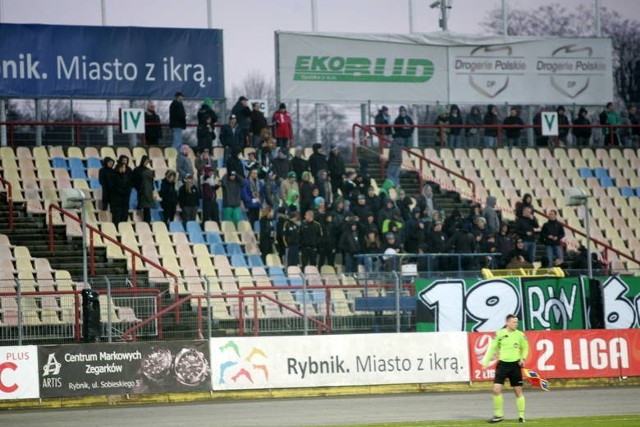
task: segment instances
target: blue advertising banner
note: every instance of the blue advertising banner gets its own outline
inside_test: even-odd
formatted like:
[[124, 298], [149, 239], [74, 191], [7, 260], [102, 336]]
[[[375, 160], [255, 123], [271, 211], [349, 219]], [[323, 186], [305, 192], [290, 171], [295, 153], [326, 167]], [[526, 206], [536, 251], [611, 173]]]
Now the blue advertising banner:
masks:
[[188, 98], [224, 98], [223, 52], [222, 29], [196, 29], [117, 27], [69, 26], [25, 24], [0, 24], [0, 97], [41, 97], [114, 98], [126, 99], [137, 98], [171, 99], [176, 91], [181, 91]]

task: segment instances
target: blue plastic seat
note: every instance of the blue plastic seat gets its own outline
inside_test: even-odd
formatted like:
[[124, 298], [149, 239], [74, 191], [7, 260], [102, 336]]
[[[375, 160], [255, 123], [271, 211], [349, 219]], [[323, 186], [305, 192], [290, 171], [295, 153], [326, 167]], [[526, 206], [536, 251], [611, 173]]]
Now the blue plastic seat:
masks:
[[593, 177], [593, 173], [591, 169], [586, 167], [580, 167], [578, 171], [580, 177], [585, 179], [587, 178], [591, 178]]
[[252, 254], [254, 255], [249, 255], [247, 256], [249, 264], [250, 264], [251, 268], [258, 267], [264, 267], [264, 264], [262, 259], [260, 255]]
[[209, 246], [209, 250], [211, 254], [216, 255], [227, 255], [227, 252], [223, 243], [211, 243]]
[[99, 179], [95, 178], [90, 178], [89, 180], [89, 184], [90, 188], [94, 190], [97, 189], [101, 188], [101, 183], [100, 185]]
[[636, 194], [639, 198], [640, 196], [640, 187], [637, 187], [636, 190]]
[[151, 219], [153, 222], [162, 221], [163, 221], [163, 217], [162, 214], [163, 210], [161, 209], [151, 209]]
[[205, 232], [204, 235], [206, 242], [210, 244], [213, 243], [223, 243], [222, 237], [221, 237], [220, 233], [216, 232]]
[[87, 168], [95, 168], [99, 169], [102, 168], [102, 162], [99, 158], [93, 157], [89, 157], [87, 160]]
[[603, 178], [610, 178], [610, 176], [607, 169], [605, 168], [599, 167], [594, 170], [594, 175], [595, 177], [600, 179]]
[[195, 244], [198, 243], [205, 243], [205, 241], [201, 232], [195, 232], [189, 231], [188, 233], [188, 237], [190, 242]]
[[53, 159], [52, 157], [52, 167], [55, 168], [62, 168], [67, 169], [68, 167], [66, 159], [58, 157], [54, 157]]
[[240, 245], [236, 243], [230, 243], [228, 244], [227, 245], [227, 250], [228, 254], [233, 255], [244, 255], [244, 253]]
[[136, 210], [137, 206], [137, 191], [134, 189], [133, 188], [130, 194], [129, 205], [129, 210]]
[[86, 173], [84, 168], [82, 168], [72, 167], [70, 171], [71, 171], [71, 175], [70, 173], [72, 179], [82, 179], [86, 180], [87, 178]]
[[600, 185], [604, 188], [614, 187], [616, 185], [615, 184], [612, 178], [608, 177], [602, 177], [600, 178], [599, 179]]
[[249, 267], [244, 256], [244, 255], [239, 254], [235, 254], [231, 256], [231, 265], [236, 268], [241, 267], [249, 268], [247, 267]]
[[275, 276], [273, 277], [272, 278], [272, 282], [274, 287], [286, 287], [288, 286], [288, 282], [285, 276]]
[[186, 230], [191, 233], [192, 232], [202, 233], [202, 230], [199, 223], [196, 221], [188, 221]]
[[269, 275], [274, 277], [281, 276], [285, 277], [284, 270], [279, 266], [269, 266], [268, 269]]
[[624, 197], [634, 197], [635, 195], [635, 193], [633, 189], [629, 187], [621, 187], [620, 190], [621, 195]]
[[75, 157], [70, 157], [68, 160], [69, 168], [72, 169], [76, 168], [79, 169], [85, 169], [84, 163], [83, 163], [82, 159]]
[[178, 232], [185, 233], [185, 230], [183, 225], [182, 222], [178, 221], [171, 221], [169, 224], [169, 232]]

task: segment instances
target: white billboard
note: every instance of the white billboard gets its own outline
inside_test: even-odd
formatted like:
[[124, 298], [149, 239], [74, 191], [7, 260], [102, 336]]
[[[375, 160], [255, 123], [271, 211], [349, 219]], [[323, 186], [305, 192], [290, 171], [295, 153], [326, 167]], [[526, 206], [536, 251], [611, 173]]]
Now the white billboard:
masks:
[[471, 36], [451, 34], [369, 34], [276, 32], [276, 80], [279, 99], [319, 102], [364, 102], [369, 101], [395, 103], [504, 103], [599, 104], [613, 98], [612, 51], [611, 40], [602, 38], [548, 38], [485, 36]]
[[356, 335], [216, 338], [211, 339], [212, 385], [214, 390], [260, 389], [360, 385], [460, 382], [469, 381], [468, 345], [467, 336], [464, 332], [443, 333], [360, 334]]
[[4, 347], [0, 347], [0, 400], [36, 398], [40, 398], [38, 375], [38, 357], [37, 346], [8, 346]]

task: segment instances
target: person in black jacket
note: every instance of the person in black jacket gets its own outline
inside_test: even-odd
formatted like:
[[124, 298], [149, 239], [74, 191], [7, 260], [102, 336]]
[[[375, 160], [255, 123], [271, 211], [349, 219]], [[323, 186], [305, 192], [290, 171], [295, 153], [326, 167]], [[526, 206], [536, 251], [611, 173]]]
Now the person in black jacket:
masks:
[[374, 124], [382, 126], [376, 126], [376, 132], [390, 141], [392, 139], [393, 127], [388, 127], [391, 123], [391, 118], [389, 114], [389, 110], [387, 106], [382, 106], [378, 112], [374, 119]]
[[588, 111], [584, 108], [580, 108], [578, 115], [573, 121], [573, 125], [582, 126], [573, 128], [573, 133], [576, 139], [576, 145], [579, 147], [585, 147], [589, 146], [590, 139], [592, 135], [592, 131], [591, 127], [581, 127], [584, 126], [589, 126], [592, 124], [588, 118]]
[[322, 236], [322, 228], [319, 222], [314, 220], [314, 213], [311, 209], [305, 212], [304, 219], [300, 226], [300, 230], [301, 264], [303, 268], [308, 265], [317, 266], [317, 257], [318, 247], [321, 242]]
[[103, 159], [102, 163], [102, 167], [99, 171], [99, 182], [101, 186], [102, 192], [102, 198], [101, 209], [105, 211], [109, 210], [110, 201], [111, 195], [111, 191], [109, 185], [112, 181], [111, 176], [116, 173], [113, 168], [115, 162], [112, 158], [107, 156]]
[[533, 215], [533, 211], [531, 207], [525, 207], [522, 211], [522, 217], [518, 218], [515, 224], [514, 231], [518, 236], [518, 237], [524, 241], [524, 247], [528, 254], [528, 258], [529, 262], [534, 262], [536, 251], [535, 232], [538, 231], [539, 227], [537, 220]]
[[492, 104], [488, 105], [486, 115], [485, 113], [483, 124], [491, 127], [485, 127], [485, 146], [489, 148], [493, 148], [497, 147], [498, 126], [500, 123], [498, 116], [498, 111], [496, 106]]
[[[449, 147], [463, 147], [462, 134], [465, 128], [459, 127], [452, 127], [449, 129], [448, 142]], [[463, 118], [458, 105], [454, 104], [450, 106], [449, 117], [449, 124], [459, 126], [463, 125]]]
[[[438, 221], [434, 221], [430, 231], [427, 233], [424, 250], [425, 253], [438, 254], [447, 253], [447, 240], [442, 230], [443, 226], [442, 222]], [[433, 257], [431, 263], [431, 269], [434, 271], [446, 271], [448, 266], [447, 262], [448, 260], [443, 257]]]
[[168, 170], [165, 174], [165, 176], [161, 182], [161, 185], [159, 193], [161, 200], [160, 204], [163, 210], [163, 220], [167, 225], [174, 220], [178, 202], [178, 195], [175, 186], [175, 182], [178, 174], [172, 170]]
[[250, 134], [251, 130], [251, 118], [252, 112], [248, 105], [248, 99], [244, 96], [240, 96], [238, 100], [232, 109], [231, 114], [236, 116], [239, 125], [242, 131], [243, 139], [243, 147], [247, 145], [246, 137]]
[[186, 112], [183, 104], [184, 96], [182, 92], [176, 92], [174, 99], [170, 104], [169, 113], [170, 113], [169, 126], [172, 131], [172, 146], [177, 150], [179, 150], [182, 144], [182, 134], [186, 126]]
[[332, 190], [335, 198], [338, 192], [338, 190], [342, 188], [343, 182], [346, 177], [346, 168], [344, 162], [341, 155], [339, 147], [334, 145], [332, 146], [328, 157], [327, 164], [327, 168], [331, 182]]
[[338, 240], [340, 234], [339, 231], [338, 226], [334, 220], [335, 212], [331, 211], [328, 211], [325, 216], [322, 231], [322, 236], [319, 247], [319, 253], [318, 266], [329, 265], [334, 267]]
[[[507, 141], [506, 146], [511, 147], [517, 147], [521, 146], [521, 133], [522, 129], [516, 127], [512, 128], [508, 127], [505, 130]], [[519, 115], [518, 109], [513, 105], [510, 110], [510, 115], [504, 119], [503, 124], [507, 126], [521, 126], [525, 125], [522, 119]]]
[[156, 203], [154, 197], [154, 173], [152, 169], [150, 169], [151, 163], [150, 159], [145, 155], [143, 155], [139, 165], [133, 170], [132, 177], [132, 184], [137, 192], [137, 209], [141, 210], [143, 219], [144, 222], [151, 223], [151, 209], [155, 208]]
[[239, 176], [245, 178], [245, 172], [243, 163], [241, 159], [240, 160], [241, 151], [234, 151], [230, 156], [226, 162], [227, 174], [233, 171]]
[[232, 153], [242, 151], [244, 147], [244, 133], [242, 129], [238, 124], [237, 116], [232, 114], [229, 119], [229, 123], [222, 126], [220, 132], [220, 142], [224, 148], [224, 161], [225, 163]]
[[566, 111], [563, 106], [558, 106], [557, 110], [558, 116], [558, 142], [560, 146], [566, 146], [567, 142], [567, 137], [570, 131], [569, 124], [569, 120], [565, 113]]
[[268, 128], [267, 120], [263, 113], [260, 109], [260, 102], [253, 102], [252, 109], [250, 119], [251, 126], [250, 127], [251, 145], [258, 150], [259, 146], [259, 142], [262, 137], [262, 131]]
[[408, 114], [407, 110], [405, 106], [401, 106], [399, 109], [399, 114], [395, 120], [393, 124], [399, 127], [393, 127], [394, 135], [394, 139], [400, 139], [404, 147], [409, 148], [412, 144], [412, 137], [414, 130], [414, 123], [412, 119]]
[[259, 246], [261, 253], [262, 260], [266, 263], [267, 255], [273, 252], [274, 235], [273, 220], [274, 215], [272, 207], [266, 207], [262, 209], [259, 222], [260, 226], [259, 241]]
[[345, 228], [339, 240], [338, 248], [342, 251], [344, 260], [344, 269], [345, 273], [352, 273], [356, 271], [355, 255], [362, 252], [362, 246], [360, 234], [358, 230], [358, 224], [355, 222], [349, 222], [345, 224]]
[[178, 192], [178, 201], [182, 210], [182, 220], [185, 225], [190, 221], [195, 221], [197, 216], [197, 212], [199, 204], [200, 192], [198, 188], [194, 183], [193, 175], [188, 174], [184, 179], [184, 183], [180, 188]]
[[203, 202], [203, 209], [202, 218], [203, 222], [210, 221], [214, 221], [220, 225], [220, 220], [219, 207], [217, 201], [217, 190], [221, 187], [217, 179], [215, 170], [210, 166], [204, 166], [201, 187], [201, 191]]
[[155, 111], [155, 105], [153, 102], [149, 102], [146, 109], [145, 114], [145, 141], [146, 145], [153, 146], [157, 146], [162, 135], [162, 128], [160, 125], [161, 121], [159, 115]]
[[557, 210], [550, 210], [548, 213], [549, 220], [543, 225], [540, 234], [541, 240], [545, 247], [546, 256], [547, 262], [546, 267], [553, 267], [556, 259], [564, 259], [561, 242], [565, 235], [564, 228], [557, 220]]
[[317, 177], [318, 171], [327, 169], [327, 160], [322, 150], [323, 149], [322, 144], [318, 143], [314, 143], [312, 147], [313, 153], [309, 158], [309, 165], [311, 173], [313, 177]]
[[218, 122], [218, 117], [213, 108], [213, 101], [209, 98], [205, 98], [200, 108], [197, 112], [198, 125], [202, 125], [208, 122], [213, 126]]
[[297, 179], [302, 181], [302, 176], [304, 172], [310, 172], [309, 163], [303, 156], [304, 149], [299, 146], [295, 148], [295, 154], [291, 161], [291, 166], [293, 170], [296, 174]]
[[198, 125], [197, 130], [197, 149], [199, 154], [205, 151], [205, 150], [212, 151], [213, 147], [213, 142], [216, 137], [215, 133], [214, 124], [211, 117], [207, 116], [204, 123]]
[[[474, 235], [470, 231], [466, 230], [460, 222], [456, 226], [456, 230], [447, 243], [447, 245], [450, 249], [451, 252], [459, 254], [473, 254], [476, 250], [476, 244]], [[474, 257], [468, 256], [463, 256], [458, 259], [458, 257], [454, 257], [454, 269], [457, 270], [461, 267], [464, 270], [471, 270], [475, 268]]]
[[299, 214], [297, 210], [290, 211], [288, 220], [284, 224], [282, 229], [283, 239], [283, 243], [286, 249], [286, 266], [298, 266], [300, 263], [299, 253], [300, 235]]
[[121, 222], [125, 222], [128, 221], [129, 202], [132, 188], [130, 173], [127, 172], [127, 165], [124, 163], [118, 163], [116, 167], [116, 173], [109, 176], [110, 180], [108, 184], [111, 193], [110, 202], [112, 217], [112, 222], [117, 225]]

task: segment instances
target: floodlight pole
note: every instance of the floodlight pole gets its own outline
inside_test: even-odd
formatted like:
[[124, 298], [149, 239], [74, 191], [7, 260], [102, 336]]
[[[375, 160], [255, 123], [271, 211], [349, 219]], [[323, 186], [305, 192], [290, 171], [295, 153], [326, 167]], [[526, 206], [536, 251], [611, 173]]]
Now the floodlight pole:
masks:
[[592, 266], [591, 245], [590, 220], [590, 216], [588, 198], [586, 196], [584, 200], [585, 218], [586, 223], [585, 227], [586, 231], [587, 247], [587, 267], [588, 277], [590, 280], [593, 276]]
[[83, 273], [84, 289], [89, 288], [88, 279], [87, 239], [86, 209], [85, 204], [86, 197], [83, 192], [81, 211], [82, 238], [83, 269]]

